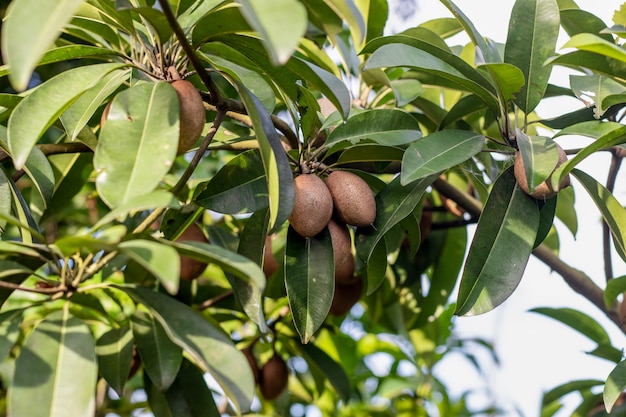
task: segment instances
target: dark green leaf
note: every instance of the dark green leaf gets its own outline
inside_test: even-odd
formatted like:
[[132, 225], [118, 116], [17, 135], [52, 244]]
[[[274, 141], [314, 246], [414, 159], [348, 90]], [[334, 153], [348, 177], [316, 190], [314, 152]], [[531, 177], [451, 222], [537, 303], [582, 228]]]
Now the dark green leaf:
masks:
[[334, 270], [333, 253], [330, 234], [326, 228], [318, 235], [312, 238], [303, 238], [290, 227], [287, 236], [284, 279], [294, 324], [300, 336], [302, 343], [307, 343], [325, 320], [328, 314], [332, 300], [334, 284]]
[[610, 344], [610, 339], [605, 329], [594, 319], [585, 313], [581, 311], [570, 308], [554, 308], [543, 307], [539, 308], [535, 308], [529, 311], [538, 313], [562, 322], [590, 339], [600, 345], [605, 344]]
[[604, 381], [598, 380], [585, 379], [587, 380], [579, 380], [567, 382], [556, 387], [547, 392], [543, 396], [542, 403], [545, 405], [549, 404], [560, 399], [569, 393], [586, 389], [601, 385]]
[[485, 143], [485, 136], [469, 131], [453, 130], [447, 129], [426, 136], [412, 143], [406, 151], [402, 159], [401, 183], [405, 185], [416, 180], [444, 171], [469, 159], [481, 151]]
[[181, 347], [174, 343], [167, 334], [162, 324], [146, 311], [137, 308], [131, 318], [132, 330], [136, 345], [143, 364], [144, 370], [148, 375], [153, 384], [161, 391], [165, 391], [173, 382], [179, 370], [183, 356]]
[[96, 351], [98, 362], [99, 372], [111, 387], [121, 398], [124, 394], [123, 391], [125, 383], [128, 378], [132, 360], [133, 352], [133, 338], [129, 326], [112, 329], [100, 336], [96, 342]]
[[80, 320], [70, 315], [68, 308], [48, 316], [35, 328], [26, 341], [15, 364], [15, 372], [7, 400], [9, 413], [16, 416], [33, 417], [47, 416], [52, 417], [82, 417], [95, 414], [95, 394], [97, 378], [97, 366], [94, 340], [87, 325]]
[[479, 221], [466, 261], [460, 284], [456, 314], [461, 315], [475, 315], [487, 312], [498, 306], [510, 296], [520, 282], [535, 241], [539, 222], [539, 211], [536, 200], [529, 196], [518, 187], [511, 167], [496, 179]]
[[9, 354], [20, 334], [20, 327], [23, 320], [23, 309], [13, 309], [15, 310], [10, 310], [0, 313], [0, 360], [4, 360]]
[[310, 344], [301, 344], [298, 346], [303, 353], [308, 365], [316, 368], [324, 375], [337, 391], [344, 402], [348, 402], [351, 394], [351, 384], [349, 378], [341, 364], [336, 362], [325, 352], [313, 344], [309, 343]]
[[213, 393], [209, 388], [202, 372], [188, 360], [184, 360], [181, 365], [179, 372], [173, 383], [164, 394], [173, 417], [220, 417], [221, 415], [213, 399]]

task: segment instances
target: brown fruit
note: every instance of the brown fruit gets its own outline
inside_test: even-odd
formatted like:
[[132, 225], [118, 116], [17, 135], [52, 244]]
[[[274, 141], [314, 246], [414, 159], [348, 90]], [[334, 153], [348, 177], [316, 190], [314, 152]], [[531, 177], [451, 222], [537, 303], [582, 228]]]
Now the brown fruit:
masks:
[[329, 313], [334, 316], [343, 316], [347, 314], [356, 303], [357, 303], [361, 296], [363, 288], [363, 281], [362, 277], [358, 276], [355, 281], [349, 284], [342, 284], [335, 281], [335, 289]]
[[[515, 153], [514, 173], [517, 183], [524, 192], [537, 199], [544, 200], [555, 196], [558, 192], [553, 189], [551, 185], [551, 175], [534, 189], [532, 193], [529, 192], [528, 183], [527, 181], [523, 159], [519, 151]], [[556, 143], [558, 154], [558, 162], [553, 171], [567, 161], [567, 156], [564, 150]], [[562, 181], [559, 188], [562, 189], [570, 185], [569, 173]]]
[[334, 171], [326, 178], [326, 184], [332, 197], [334, 208], [338, 218], [347, 224], [359, 227], [365, 227], [369, 226], [374, 222], [376, 215], [376, 205], [373, 193], [366, 182], [357, 175], [346, 171]]
[[246, 358], [248, 362], [254, 377], [255, 383], [256, 384], [260, 383], [259, 382], [259, 377], [260, 371], [255, 357], [252, 350], [252, 346], [248, 346], [242, 350], [242, 352]]
[[331, 237], [334, 256], [335, 281], [345, 284], [354, 281], [354, 275], [355, 263], [352, 251], [351, 239], [349, 231], [346, 225], [330, 220], [328, 224], [328, 227]]
[[[203, 273], [207, 266], [207, 263], [196, 260], [180, 254], [180, 279], [190, 281], [196, 279]], [[200, 227], [197, 224], [193, 223], [174, 241], [181, 242], [188, 241], [208, 243], [208, 241]]]
[[333, 211], [333, 200], [331, 195], [323, 180], [313, 174], [304, 174], [298, 176], [294, 179], [295, 195], [294, 207], [290, 216], [289, 221], [294, 230], [303, 237], [313, 237], [322, 231], [327, 225], [331, 218]]
[[265, 245], [263, 265], [263, 271], [267, 279], [279, 268], [279, 264], [272, 251], [272, 238], [269, 234], [265, 239]]
[[260, 373], [260, 389], [264, 398], [268, 400], [272, 400], [276, 398], [287, 388], [289, 372], [286, 362], [277, 354], [275, 352], [271, 359], [262, 366]]
[[188, 151], [195, 143], [202, 133], [205, 122], [205, 110], [203, 101], [201, 95], [193, 84], [186, 80], [176, 80], [171, 83], [172, 87], [176, 90], [179, 100], [180, 130], [177, 154], [178, 156]]

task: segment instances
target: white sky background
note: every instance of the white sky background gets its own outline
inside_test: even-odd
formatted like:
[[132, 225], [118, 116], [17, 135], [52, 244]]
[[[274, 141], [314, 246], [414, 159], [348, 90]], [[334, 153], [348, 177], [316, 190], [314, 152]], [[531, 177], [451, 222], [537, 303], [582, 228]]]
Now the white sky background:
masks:
[[[572, 329], [552, 319], [527, 311], [536, 307], [569, 307], [579, 309], [598, 320], [610, 334], [613, 345], [619, 348], [626, 346], [626, 336], [592, 304], [569, 288], [560, 276], [550, 271], [543, 263], [531, 257], [521, 284], [507, 301], [490, 313], [475, 317], [457, 318], [455, 327], [457, 335], [469, 338], [479, 336], [492, 341], [501, 360], [501, 366], [495, 368], [487, 356], [481, 355], [488, 379], [488, 385], [481, 385], [480, 378], [466, 360], [452, 356], [439, 368], [439, 373], [451, 389], [451, 394], [459, 394], [471, 387], [490, 390], [498, 400], [498, 404], [508, 410], [508, 415], [515, 416], [518, 410], [526, 417], [540, 416], [541, 394], [565, 382], [581, 379], [605, 379], [615, 364], [586, 354], [596, 345]], [[562, 225], [557, 224], [561, 241], [561, 256], [564, 261], [588, 274], [599, 286], [604, 287], [604, 274], [602, 254], [602, 231], [599, 212], [580, 186], [572, 179], [576, 193], [579, 230], [575, 240]], [[505, 43], [513, 0], [455, 0], [456, 4], [474, 24], [481, 34], [498, 42]], [[435, 18], [452, 16], [438, 0], [417, 0], [417, 8], [414, 15], [405, 22], [397, 21], [388, 27], [393, 33]], [[611, 27], [613, 12], [621, 6], [622, 0], [577, 0], [577, 5], [602, 19], [607, 25]], [[573, 99], [549, 99], [535, 110], [541, 117], [548, 118], [580, 108], [583, 104]], [[579, 167], [602, 183], [606, 181], [610, 157], [607, 152], [587, 158]], [[622, 166], [614, 194], [619, 201], [626, 202], [626, 166]], [[553, 72], [552, 83], [569, 86], [567, 75], [572, 72], [558, 66]], [[566, 149], [581, 147], [588, 142], [581, 138], [563, 137], [556, 140]], [[570, 416], [580, 401], [570, 396], [558, 417]], [[615, 275], [626, 274], [625, 265], [615, 255], [614, 267]], [[389, 0], [392, 11], [403, 0]], [[482, 396], [474, 396], [474, 402], [480, 403]], [[564, 36], [557, 46], [557, 50], [566, 41]]]

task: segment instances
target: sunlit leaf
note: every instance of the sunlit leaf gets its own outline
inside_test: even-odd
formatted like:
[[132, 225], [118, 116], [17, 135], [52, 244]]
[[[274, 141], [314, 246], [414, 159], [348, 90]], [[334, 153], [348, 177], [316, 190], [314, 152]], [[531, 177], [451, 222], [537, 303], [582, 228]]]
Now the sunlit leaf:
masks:
[[0, 313], [0, 360], [4, 360], [10, 352], [18, 338], [20, 334], [20, 328], [23, 318], [23, 309], [14, 309]]
[[612, 304], [617, 300], [618, 296], [626, 292], [626, 276], [619, 276], [621, 277], [616, 277], [608, 281], [606, 287], [604, 291], [604, 299], [605, 305], [607, 309], [611, 308]]
[[147, 194], [154, 190], [172, 166], [178, 144], [179, 130], [179, 109], [176, 91], [167, 82], [139, 83], [118, 94], [112, 102], [106, 123], [102, 129], [99, 142], [94, 155], [94, 164], [97, 174], [96, 184], [100, 197], [111, 207], [119, 206], [138, 196]]
[[180, 258], [176, 250], [170, 246], [155, 241], [135, 239], [137, 240], [128, 240], [119, 244], [119, 250], [139, 264], [159, 280], [165, 289], [171, 294], [176, 294], [179, 288]]
[[610, 42], [596, 35], [589, 33], [581, 33], [573, 36], [561, 47], [564, 48], [576, 48], [580, 50], [596, 53], [622, 62], [626, 62], [626, 51], [621, 46], [617, 45], [613, 42]]
[[334, 274], [333, 251], [329, 233], [326, 229], [318, 235], [312, 238], [303, 238], [290, 227], [287, 236], [284, 279], [294, 324], [302, 342], [307, 343], [319, 328], [328, 315], [334, 290]]
[[97, 378], [97, 366], [94, 341], [88, 326], [80, 320], [70, 315], [68, 308], [51, 314], [34, 329], [23, 346], [15, 365], [15, 372], [8, 396], [8, 410], [11, 415], [39, 417], [43, 416], [56, 417], [82, 417], [95, 414], [95, 393]]
[[2, 26], [1, 47], [3, 60], [11, 69], [9, 79], [16, 90], [21, 91], [26, 89], [34, 69], [44, 53], [54, 42], [67, 22], [71, 19], [72, 15], [84, 0], [60, 0], [52, 2], [41, 2], [37, 0], [16, 0], [11, 2]]
[[588, 106], [594, 106], [594, 114], [597, 119], [601, 118], [609, 107], [606, 103], [605, 97], [610, 100], [611, 96], [622, 95], [626, 92], [626, 87], [610, 78], [599, 75], [586, 75], [582, 76], [574, 75], [570, 75], [570, 85], [576, 96]]
[[469, 159], [482, 150], [485, 143], [485, 136], [469, 131], [453, 130], [443, 130], [426, 136], [412, 143], [406, 151], [402, 160], [401, 181], [403, 185], [430, 175], [436, 174], [461, 163]]
[[504, 302], [513, 292], [520, 282], [535, 241], [539, 222], [539, 211], [536, 200], [529, 196], [518, 187], [511, 167], [497, 178], [479, 220], [467, 257], [460, 284], [456, 311], [457, 315], [476, 315], [488, 312]]
[[116, 391], [118, 395], [123, 396], [123, 391], [125, 383], [128, 378], [133, 354], [133, 341], [132, 334], [129, 327], [121, 327], [112, 329], [100, 336], [96, 342], [96, 352], [98, 360], [99, 372], [111, 387]]
[[611, 412], [616, 402], [620, 397], [622, 393], [626, 388], [626, 359], [616, 365], [610, 373], [605, 384], [603, 394], [604, 404], [607, 412]]
[[121, 221], [125, 220], [127, 216], [135, 213], [160, 207], [179, 208], [180, 206], [177, 199], [168, 191], [161, 190], [157, 190], [148, 194], [136, 196], [131, 199], [127, 202], [110, 211], [106, 214], [93, 226], [93, 230], [97, 230], [115, 220]]

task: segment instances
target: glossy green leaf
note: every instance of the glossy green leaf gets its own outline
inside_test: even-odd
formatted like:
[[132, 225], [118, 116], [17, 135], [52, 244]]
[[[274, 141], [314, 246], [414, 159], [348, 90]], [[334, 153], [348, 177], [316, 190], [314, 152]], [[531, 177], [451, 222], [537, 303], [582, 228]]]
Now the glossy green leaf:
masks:
[[540, 207], [540, 219], [537, 234], [533, 248], [537, 248], [549, 235], [553, 228], [555, 214], [558, 200], [561, 196], [559, 193], [559, 198], [554, 198], [548, 199], [539, 203]]
[[[265, 250], [270, 250], [265, 244], [269, 215], [268, 210], [259, 210], [251, 215], [241, 233], [238, 249], [238, 253], [250, 259], [263, 268], [264, 256]], [[262, 289], [249, 280], [243, 280], [229, 274], [227, 275], [237, 298], [250, 319], [258, 325], [261, 332], [265, 334], [268, 330], [265, 320], [263, 309], [263, 294]]]
[[93, 171], [93, 167], [92, 163], [93, 155], [89, 153], [78, 153], [72, 154], [54, 155], [47, 158], [56, 174], [56, 182], [54, 186], [54, 192], [42, 217], [42, 222], [50, 217], [58, 214], [65, 209], [67, 202], [69, 201], [80, 192], [83, 186]]
[[610, 344], [610, 339], [608, 334], [604, 328], [594, 319], [590, 316], [583, 312], [572, 308], [557, 308], [541, 307], [532, 309], [530, 311], [541, 314], [559, 321], [576, 330], [598, 344]]
[[403, 157], [401, 173], [401, 183], [404, 185], [427, 176], [439, 173], [459, 164], [471, 158], [483, 149], [485, 142], [485, 137], [475, 132], [449, 129], [430, 134], [412, 143], [407, 149]]
[[9, 79], [16, 90], [21, 91], [26, 89], [34, 69], [44, 53], [54, 42], [61, 32], [66, 23], [70, 20], [72, 15], [84, 0], [60, 0], [52, 2], [42, 2], [35, 0], [17, 0], [10, 3], [2, 30], [1, 45], [3, 60], [11, 69]]
[[[383, 35], [386, 24], [389, 17], [389, 3], [385, 0], [355, 0], [355, 4], [358, 8], [365, 22], [366, 35], [364, 41], [368, 41]], [[364, 45], [357, 43], [357, 51]]]
[[[241, 12], [251, 26], [259, 35], [270, 57], [275, 65], [284, 64], [294, 52], [307, 27], [307, 15], [305, 7], [299, 2], [295, 0], [275, 0], [269, 3], [263, 0], [237, 0], [241, 7]], [[275, 24], [277, 21], [283, 22], [279, 25]]]
[[575, 196], [573, 187], [569, 187], [559, 191], [556, 210], [556, 216], [568, 229], [575, 238], [578, 230], [578, 217], [575, 208]]
[[206, 0], [199, 3], [194, 4], [194, 7], [189, 7], [183, 11], [178, 15], [178, 21], [182, 28], [187, 29], [192, 28], [198, 20], [202, 18], [210, 12], [215, 9], [225, 1], [222, 0]]
[[410, 46], [402, 44], [386, 44], [374, 51], [370, 57], [365, 63], [364, 70], [375, 68], [402, 67], [411, 67], [442, 78], [451, 83], [453, 87], [471, 92], [475, 94], [479, 97], [494, 111], [498, 111], [498, 104], [492, 92], [474, 80], [467, 77], [456, 68], [442, 59], [423, 50]]
[[546, 65], [561, 65], [577, 69], [581, 67], [586, 68], [598, 73], [623, 80], [626, 69], [626, 63], [620, 60], [614, 59], [598, 53], [579, 50], [551, 58], [546, 63]]
[[215, 324], [207, 318], [169, 296], [144, 288], [138, 288], [134, 289], [119, 287], [134, 299], [146, 306], [163, 327], [166, 333], [171, 340], [183, 349], [200, 369], [211, 374], [224, 390], [239, 412], [249, 409], [254, 393], [254, 380], [245, 356], [236, 348], [230, 338]]
[[559, 400], [566, 395], [573, 392], [582, 390], [598, 386], [604, 383], [600, 380], [587, 379], [581, 380], [570, 381], [553, 388], [544, 394], [541, 402], [545, 405]]
[[626, 276], [622, 276], [616, 277], [608, 281], [606, 287], [604, 291], [604, 299], [605, 305], [607, 309], [611, 308], [612, 304], [617, 300], [620, 295], [626, 292]]
[[95, 414], [95, 394], [97, 378], [97, 366], [94, 339], [87, 325], [75, 317], [71, 316], [68, 309], [50, 314], [35, 328], [26, 341], [15, 364], [15, 371], [11, 387], [8, 394], [8, 411], [11, 415], [29, 417], [47, 416], [52, 417], [82, 417]]
[[269, 203], [268, 199], [267, 182], [260, 152], [254, 149], [240, 153], [229, 161], [208, 181], [197, 186], [193, 201], [201, 206], [220, 213], [227, 213], [231, 214], [255, 212], [267, 207]]
[[390, 161], [401, 161], [404, 154], [404, 149], [400, 147], [393, 147], [367, 143], [365, 144], [357, 145], [346, 148], [342, 151], [336, 163], [337, 165], [346, 164], [350, 164], [356, 162], [367, 162]]
[[555, 0], [532, 0], [530, 1], [516, 1], [512, 11], [504, 57], [504, 61], [517, 67], [522, 70], [526, 83], [519, 96], [515, 98], [515, 102], [527, 115], [532, 111], [543, 97], [547, 86], [551, 71], [551, 66], [545, 64], [546, 60], [554, 55], [559, 31], [559, 9]]
[[365, 273], [367, 280], [367, 284], [366, 295], [373, 294], [383, 283], [385, 279], [388, 263], [386, 242], [384, 238], [378, 241], [372, 250], [367, 260]]
[[7, 222], [18, 227], [22, 242], [27, 244], [31, 244], [35, 241], [44, 242], [45, 240], [34, 217], [32, 212], [21, 191], [13, 180], [9, 178], [9, 183], [11, 191], [12, 210], [15, 216], [6, 215], [0, 214]]
[[41, 150], [35, 147], [33, 148], [24, 165], [24, 169], [30, 178], [34, 187], [41, 197], [45, 208], [52, 197], [55, 185], [55, 176], [47, 157], [45, 155]]
[[347, 120], [347, 122], [337, 127], [329, 136], [326, 142], [326, 146], [345, 141], [355, 144], [365, 140], [369, 140], [385, 146], [399, 146], [413, 141], [421, 137], [421, 132], [418, 123], [413, 116], [406, 112], [398, 109], [378, 109], [374, 110], [368, 110], [354, 115]]
[[118, 247], [121, 252], [143, 267], [151, 274], [156, 277], [167, 291], [171, 294], [177, 294], [180, 282], [179, 276], [180, 270], [180, 258], [176, 250], [168, 245], [153, 241], [136, 239], [137, 240], [128, 240], [120, 243]]
[[456, 310], [457, 315], [478, 315], [492, 310], [506, 300], [513, 292], [520, 282], [535, 241], [540, 218], [536, 200], [529, 196], [518, 187], [511, 167], [496, 179], [478, 223], [477, 228], [468, 253], [461, 279]]
[[62, 114], [60, 118], [70, 140], [75, 140], [81, 131], [86, 125], [104, 99], [113, 93], [130, 76], [130, 70], [126, 69], [120, 69], [111, 72], [104, 77], [96, 85], [85, 92]]
[[221, 415], [213, 399], [213, 392], [209, 388], [202, 372], [188, 360], [183, 360], [178, 374], [172, 385], [165, 391], [164, 395], [172, 415], [176, 417], [220, 417]]
[[171, 245], [181, 254], [191, 258], [218, 266], [226, 272], [233, 274], [241, 279], [249, 281], [253, 285], [257, 286], [261, 291], [264, 289], [266, 280], [260, 266], [250, 259], [245, 256], [232, 252], [225, 248], [207, 243], [187, 241], [188, 242], [174, 242], [163, 240], [161, 242]]
[[99, 142], [94, 155], [94, 166], [98, 174], [96, 184], [100, 197], [111, 207], [117, 207], [140, 195], [148, 194], [155, 189], [171, 167], [176, 154], [179, 132], [179, 112], [176, 92], [167, 82], [139, 83], [118, 94], [113, 101], [108, 116], [107, 122], [102, 129]]
[[473, 24], [461, 10], [450, 0], [440, 0], [443, 5], [447, 7], [464, 29], [474, 44], [480, 51], [485, 62], [490, 63], [495, 63], [503, 61], [494, 45], [488, 44], [484, 37], [479, 33]]
[[606, 23], [599, 17], [587, 11], [576, 8], [569, 8], [565, 9], [561, 8], [560, 13], [560, 23], [570, 37], [580, 33], [585, 33], [596, 34], [606, 41], [613, 42], [613, 36], [609, 33], [602, 33], [606, 28]]
[[350, 34], [354, 41], [355, 45], [362, 45], [362, 43], [366, 34], [366, 29], [365, 22], [359, 10], [355, 6], [353, 1], [337, 0], [324, 0], [325, 3], [340, 17], [346, 22], [350, 30]]
[[23, 319], [23, 309], [13, 309], [0, 313], [0, 360], [4, 360], [10, 352], [17, 340], [20, 334], [20, 329]]
[[9, 120], [8, 127], [8, 141], [14, 164], [17, 169], [22, 169], [28, 156], [38, 140], [59, 116], [84, 92], [95, 85], [107, 74], [123, 65], [119, 64], [108, 63], [78, 67], [62, 72], [39, 86], [16, 106]]
[[517, 140], [523, 163], [529, 191], [531, 192], [552, 174], [557, 164], [558, 160], [558, 155], [556, 145], [551, 138], [540, 136], [529, 136], [522, 133], [517, 135]]
[[153, 384], [161, 391], [165, 391], [173, 382], [179, 370], [183, 357], [181, 347], [174, 343], [167, 334], [162, 324], [147, 312], [141, 309], [136, 309], [131, 319], [132, 331], [138, 352], [142, 360], [144, 370], [148, 375]]
[[327, 317], [330, 307], [334, 290], [334, 270], [333, 253], [330, 234], [326, 228], [318, 235], [312, 238], [303, 238], [290, 227], [287, 236], [284, 277], [287, 294], [294, 324], [299, 335], [302, 343], [308, 343]]
[[487, 72], [494, 80], [498, 87], [498, 89], [501, 99], [508, 101], [517, 97], [520, 90], [522, 90], [526, 82], [524, 74], [518, 67], [507, 63], [491, 63], [478, 66], [479, 69]]
[[4, 170], [0, 170], [0, 237], [4, 232], [7, 222], [4, 216], [11, 216], [12, 206], [12, 195], [10, 181], [6, 174]]
[[131, 199], [127, 202], [110, 211], [106, 214], [93, 226], [92, 230], [97, 230], [115, 220], [124, 221], [127, 216], [146, 210], [151, 210], [159, 207], [177, 208], [181, 207], [178, 201], [170, 192], [162, 190], [157, 190], [148, 194], [136, 196]]
[[133, 354], [133, 338], [129, 327], [122, 327], [112, 329], [101, 335], [96, 342], [96, 353], [98, 361], [99, 372], [111, 387], [121, 397], [123, 394], [124, 387], [129, 375]]
[[308, 365], [317, 369], [332, 385], [337, 391], [343, 401], [348, 402], [352, 391], [350, 380], [343, 367], [332, 358], [323, 350], [312, 343], [298, 345]]
[[248, 113], [250, 115], [259, 144], [269, 192], [269, 198], [270, 216], [269, 229], [274, 232], [285, 222], [291, 213], [294, 201], [293, 177], [290, 166], [280, 140], [271, 120], [270, 116], [259, 101], [245, 86], [238, 84], [237, 88]]
[[412, 213], [419, 203], [425, 190], [431, 185], [438, 176], [438, 175], [432, 175], [410, 183], [405, 186], [401, 185], [400, 176], [398, 176], [385, 187], [382, 191], [377, 194], [375, 199], [377, 208], [376, 217], [373, 227], [365, 229], [359, 229], [358, 238], [356, 242], [357, 253], [362, 260], [367, 264], [377, 245], [388, 231]]
[[626, 209], [614, 196], [610, 191], [588, 174], [582, 171], [576, 169], [571, 172], [585, 189], [596, 205], [611, 232], [616, 250], [622, 259], [626, 262]]
[[626, 359], [616, 365], [610, 373], [605, 383], [603, 395], [604, 404], [607, 412], [611, 412], [616, 402], [620, 397], [622, 393], [626, 388]]
[[234, 33], [244, 33], [252, 31], [248, 22], [242, 15], [238, 7], [223, 7], [215, 10], [200, 19], [192, 32], [192, 40], [195, 47], [211, 39]]
[[570, 85], [576, 96], [588, 106], [594, 106], [594, 114], [597, 119], [601, 118], [609, 107], [606, 103], [605, 99], [613, 95], [623, 95], [626, 91], [626, 87], [610, 78], [599, 75], [586, 75], [582, 76], [574, 75], [570, 75]]
[[623, 47], [617, 45], [613, 42], [610, 42], [596, 35], [589, 33], [581, 33], [573, 36], [561, 47], [564, 48], [576, 48], [580, 50], [599, 54], [622, 62], [626, 62], [626, 52]]

